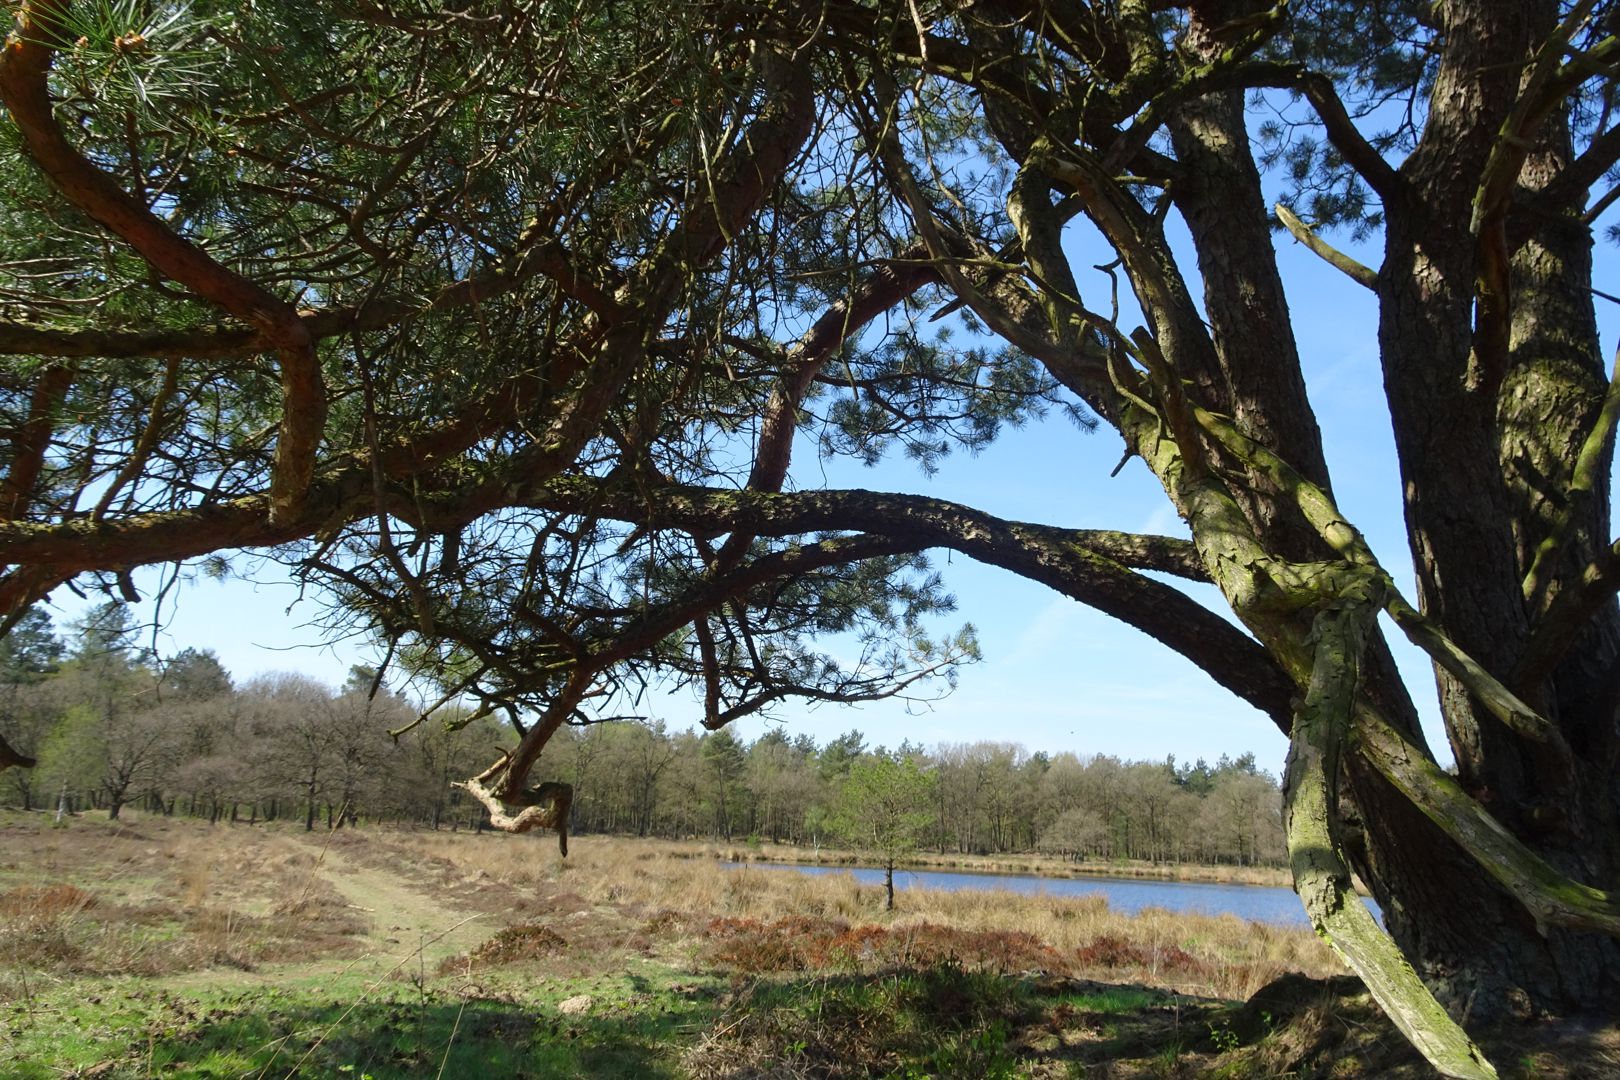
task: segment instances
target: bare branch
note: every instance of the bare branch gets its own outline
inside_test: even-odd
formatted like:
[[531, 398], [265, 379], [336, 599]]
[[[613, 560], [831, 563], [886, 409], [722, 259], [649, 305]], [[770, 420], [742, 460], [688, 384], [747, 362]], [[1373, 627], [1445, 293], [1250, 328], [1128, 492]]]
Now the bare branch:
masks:
[[1366, 288], [1376, 290], [1378, 279], [1377, 272], [1323, 241], [1314, 231], [1285, 206], [1279, 203], [1275, 207], [1275, 212], [1279, 220], [1294, 238], [1335, 268]]
[[1338, 152], [1385, 202], [1393, 201], [1405, 183], [1398, 173], [1357, 129], [1330, 79], [1321, 74], [1309, 73], [1297, 77], [1294, 85], [1303, 92], [1324, 125], [1328, 138]]
[[[572, 786], [565, 783], [547, 782], [513, 795], [501, 796], [487, 784], [507, 767], [511, 756], [505, 756], [483, 772], [468, 780], [455, 784], [471, 793], [488, 811], [493, 828], [512, 833], [523, 833], [540, 827], [557, 831], [560, 854], [566, 857], [568, 853], [567, 835], [569, 814], [573, 796]], [[519, 806], [523, 808], [514, 814], [509, 811], [508, 806]]]

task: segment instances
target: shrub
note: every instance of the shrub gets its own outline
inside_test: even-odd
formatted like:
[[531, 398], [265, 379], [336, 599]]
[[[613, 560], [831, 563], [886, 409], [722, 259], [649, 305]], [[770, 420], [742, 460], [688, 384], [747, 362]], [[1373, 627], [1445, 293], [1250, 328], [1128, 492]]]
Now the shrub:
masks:
[[448, 958], [440, 964], [440, 973], [478, 968], [485, 968], [508, 965], [547, 956], [566, 948], [567, 940], [543, 924], [516, 924], [503, 929], [465, 956]]

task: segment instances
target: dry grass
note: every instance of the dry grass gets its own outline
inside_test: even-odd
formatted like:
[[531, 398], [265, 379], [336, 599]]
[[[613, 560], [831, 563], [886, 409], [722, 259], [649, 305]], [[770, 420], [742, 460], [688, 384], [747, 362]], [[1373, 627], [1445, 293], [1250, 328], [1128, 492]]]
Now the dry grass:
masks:
[[438, 967], [439, 974], [465, 974], [493, 967], [510, 965], [544, 958], [569, 947], [567, 939], [549, 927], [534, 923], [524, 923], [505, 928], [463, 957], [447, 957]]
[[[1125, 916], [1097, 897], [1030, 896], [998, 891], [906, 891], [893, 915], [883, 910], [881, 887], [857, 884], [851, 876], [737, 870], [718, 861], [725, 848], [593, 836], [581, 838], [565, 861], [543, 837], [350, 829], [325, 836], [144, 818], [131, 823], [79, 822], [70, 830], [42, 829], [37, 821], [0, 821], [0, 838], [10, 859], [0, 870], [0, 936], [47, 971], [154, 974], [212, 965], [253, 966], [344, 947], [344, 939], [364, 933], [365, 923], [318, 872], [327, 856], [376, 869], [452, 906], [494, 914], [502, 921], [575, 920], [557, 927], [564, 937], [589, 944], [563, 959], [571, 966], [599, 961], [601, 954], [666, 952], [737, 968], [769, 969], [768, 953], [783, 953], [782, 966], [821, 967], [814, 939], [792, 943], [794, 933], [818, 925], [831, 937], [875, 927], [866, 955], [877, 963], [942, 949], [947, 938], [960, 957], [1024, 955], [1023, 966], [1083, 977], [1135, 982], [1192, 994], [1242, 999], [1286, 971], [1322, 977], [1343, 971], [1326, 946], [1306, 930], [1153, 909]], [[716, 949], [712, 923], [751, 919], [753, 942]]]
[[[1155, 910], [1125, 916], [1099, 898], [983, 892], [905, 891], [896, 914], [883, 911], [884, 890], [843, 875], [807, 875], [727, 866], [698, 846], [584, 836], [563, 861], [549, 838], [366, 829], [331, 834], [144, 818], [120, 824], [81, 818], [66, 830], [0, 811], [0, 1001], [16, 1000], [25, 1017], [44, 1016], [78, 994], [74, 980], [104, 974], [165, 977], [188, 970], [290, 964], [256, 986], [311, 979], [322, 988], [369, 956], [388, 976], [367, 975], [368, 995], [405, 967], [421, 1004], [444, 989], [501, 1004], [525, 1033], [558, 999], [619, 981], [625, 1027], [604, 1028], [591, 1055], [636, 1039], [624, 1062], [679, 1061], [685, 1073], [713, 1078], [894, 1075], [1062, 1077], [1291, 1076], [1416, 1078], [1423, 1068], [1353, 981], [1272, 980], [1291, 971], [1319, 980], [1342, 970], [1325, 946], [1306, 930]], [[1620, 1074], [1620, 1036], [1608, 1025], [1511, 1033], [1491, 1047], [1510, 1075], [1575, 1080]], [[549, 1054], [590, 1027], [573, 1022], [534, 1045]], [[429, 955], [430, 934], [470, 923], [470, 930]], [[244, 998], [237, 1021], [263, 1021], [259, 999]], [[239, 987], [228, 971], [198, 978], [198, 985]], [[459, 1004], [440, 1019], [447, 1039], [462, 1015]], [[587, 1074], [559, 1063], [549, 1075]]]
[[[1111, 910], [1101, 897], [1030, 896], [1002, 891], [906, 891], [893, 915], [884, 912], [882, 887], [857, 884], [851, 876], [738, 871], [711, 859], [693, 858], [690, 845], [593, 836], [579, 839], [564, 862], [546, 842], [528, 837], [415, 834], [389, 834], [378, 838], [411, 873], [432, 873], [449, 887], [475, 892], [483, 889], [509, 898], [560, 887], [594, 905], [622, 907], [655, 921], [707, 940], [712, 920], [752, 920], [764, 937], [792, 938], [795, 926], [874, 926], [903, 940], [935, 937], [940, 927], [973, 936], [1022, 935], [1052, 951], [1046, 968], [1085, 977], [1129, 981], [1194, 994], [1241, 999], [1290, 970], [1317, 977], [1339, 974], [1344, 970], [1329, 948], [1307, 930], [1254, 923], [1231, 916], [1188, 915], [1150, 908], [1132, 916]], [[761, 952], [797, 948], [790, 943], [759, 941]], [[803, 924], [782, 923], [784, 915], [811, 921]]]
[[[0, 822], [0, 840], [8, 860], [0, 866], [0, 953], [0, 1001], [19, 995], [30, 978], [96, 975], [159, 976], [214, 966], [244, 969], [316, 955], [342, 953], [366, 927], [326, 882], [310, 878], [309, 859], [283, 836], [148, 818], [135, 823], [77, 819], [68, 829], [47, 827], [22, 815], [9, 815]], [[294, 910], [283, 899], [301, 891], [307, 901]]]
[[92, 893], [71, 884], [56, 884], [44, 886], [17, 886], [0, 895], [0, 915], [10, 919], [54, 919], [77, 914], [96, 905], [96, 899]]

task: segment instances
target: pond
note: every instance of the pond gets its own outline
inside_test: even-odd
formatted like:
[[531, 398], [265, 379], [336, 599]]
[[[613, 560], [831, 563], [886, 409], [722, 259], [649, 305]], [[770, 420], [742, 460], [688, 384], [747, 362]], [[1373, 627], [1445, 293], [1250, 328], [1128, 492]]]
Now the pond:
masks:
[[[1290, 889], [1250, 885], [1148, 880], [1100, 876], [1049, 878], [1032, 875], [950, 872], [926, 870], [896, 870], [895, 888], [958, 891], [966, 889], [1001, 890], [1058, 897], [1102, 895], [1113, 910], [1129, 914], [1152, 906], [1172, 911], [1214, 915], [1232, 914], [1246, 920], [1282, 926], [1309, 926], [1299, 898]], [[859, 883], [882, 885], [884, 874], [882, 869], [814, 866], [753, 861], [746, 864], [724, 864], [735, 870], [795, 871], [808, 874], [851, 874]], [[1378, 906], [1367, 899], [1368, 907], [1378, 916]]]

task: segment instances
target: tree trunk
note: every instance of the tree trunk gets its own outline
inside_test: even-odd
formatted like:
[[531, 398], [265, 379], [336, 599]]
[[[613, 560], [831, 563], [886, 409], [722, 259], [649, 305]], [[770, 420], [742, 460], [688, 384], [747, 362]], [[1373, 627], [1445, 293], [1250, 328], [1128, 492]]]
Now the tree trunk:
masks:
[[[1564, 504], [1572, 464], [1604, 394], [1591, 313], [1589, 231], [1542, 209], [1528, 241], [1512, 253], [1511, 334], [1492, 330], [1490, 297], [1476, 302], [1476, 283], [1489, 276], [1471, 220], [1476, 186], [1518, 90], [1518, 66], [1556, 21], [1555, 4], [1539, 0], [1528, 4], [1449, 4], [1447, 35], [1423, 142], [1401, 167], [1399, 183], [1386, 199], [1385, 260], [1378, 272], [1379, 341], [1399, 457], [1420, 608], [1458, 645], [1500, 680], [1510, 681], [1534, 626], [1521, 586], [1532, 557]], [[1347, 853], [1384, 908], [1391, 932], [1440, 997], [1467, 1018], [1613, 1007], [1620, 978], [1620, 956], [1609, 938], [1542, 927], [1358, 754], [1347, 754], [1344, 786]], [[1206, 407], [1236, 417], [1245, 432], [1326, 490], [1320, 445], [1294, 361], [1292, 335], [1259, 205], [1261, 191], [1243, 124], [1240, 94], [1202, 98], [1179, 109], [1170, 124], [1176, 157], [1186, 171], [1171, 190], [1197, 247], [1215, 353], [1190, 347], [1174, 361]], [[1442, 709], [1464, 787], [1509, 829], [1556, 867], [1595, 887], [1617, 885], [1615, 659], [1619, 635], [1610, 603], [1544, 684], [1517, 688], [1559, 725], [1579, 759], [1574, 772], [1485, 711], [1453, 676], [1437, 668]], [[1323, 546], [1267, 479], [1252, 472], [1245, 483], [1228, 486], [1266, 552], [1297, 562], [1324, 558]], [[1379, 639], [1370, 640], [1364, 691], [1393, 725], [1422, 746], [1415, 715]], [[1606, 545], [1607, 503], [1593, 498], [1562, 565], [1567, 577]], [[1560, 128], [1546, 138], [1520, 182], [1534, 190], [1556, 173], [1569, 140]], [[1187, 45], [1204, 48], [1202, 18], [1218, 24], [1253, 11], [1242, 1], [1197, 8]], [[1283, 614], [1267, 614], [1276, 640], [1301, 637]], [[1193, 518], [1193, 531], [1223, 527]]]
[[[1397, 439], [1420, 606], [1464, 650], [1500, 679], [1510, 681], [1533, 627], [1521, 587], [1530, 553], [1547, 533], [1546, 501], [1562, 501], [1573, 456], [1591, 422], [1603, 381], [1593, 367], [1589, 239], [1561, 224], [1543, 225], [1513, 259], [1517, 289], [1511, 340], [1492, 340], [1487, 302], [1475, 302], [1475, 282], [1488, 275], [1488, 247], [1468, 227], [1475, 184], [1517, 87], [1516, 77], [1479, 78], [1481, 70], [1508, 71], [1553, 24], [1553, 4], [1459, 6], [1440, 72], [1424, 146], [1401, 167], [1408, 194], [1388, 207], [1385, 263], [1380, 273], [1380, 344]], [[1610, 1007], [1620, 999], [1620, 956], [1608, 937], [1542, 927], [1380, 780], [1357, 777], [1357, 802], [1380, 823], [1371, 832], [1369, 881], [1385, 903], [1390, 930], [1439, 994], [1477, 1023], [1502, 1013], [1521, 1015]], [[1574, 768], [1507, 729], [1446, 672], [1437, 669], [1443, 713], [1463, 786], [1507, 828], [1554, 865], [1598, 887], [1615, 887], [1613, 768], [1577, 750]], [[1613, 615], [1600, 619], [1560, 667], [1564, 675], [1541, 688], [1519, 687], [1583, 751], [1614, 737], [1614, 710], [1580, 673], [1609, 669], [1614, 655]]]

